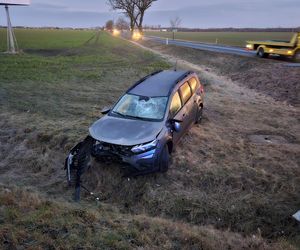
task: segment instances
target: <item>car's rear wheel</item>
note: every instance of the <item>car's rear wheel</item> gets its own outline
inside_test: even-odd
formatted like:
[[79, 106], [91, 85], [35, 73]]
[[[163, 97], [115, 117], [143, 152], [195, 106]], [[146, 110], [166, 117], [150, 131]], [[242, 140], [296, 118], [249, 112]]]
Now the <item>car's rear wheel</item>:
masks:
[[296, 52], [293, 59], [294, 59], [295, 62], [300, 62], [300, 50], [296, 51]]
[[261, 58], [266, 58], [268, 56], [267, 52], [266, 54], [263, 48], [259, 48], [258, 53], [257, 51], [257, 55]]
[[203, 115], [203, 107], [199, 107], [197, 113], [195, 124], [197, 124], [201, 123]]
[[160, 172], [167, 172], [169, 168], [170, 161], [170, 157], [169, 150], [167, 145], [165, 145], [160, 154], [159, 159], [159, 168]]

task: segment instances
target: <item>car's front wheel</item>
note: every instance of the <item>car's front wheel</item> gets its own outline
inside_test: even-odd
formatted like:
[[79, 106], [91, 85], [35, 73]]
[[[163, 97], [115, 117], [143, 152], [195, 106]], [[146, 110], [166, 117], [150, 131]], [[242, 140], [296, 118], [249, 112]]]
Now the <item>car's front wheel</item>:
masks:
[[167, 172], [169, 168], [170, 161], [170, 157], [169, 150], [167, 145], [165, 145], [160, 154], [159, 158], [158, 162], [159, 160], [159, 168], [160, 172]]

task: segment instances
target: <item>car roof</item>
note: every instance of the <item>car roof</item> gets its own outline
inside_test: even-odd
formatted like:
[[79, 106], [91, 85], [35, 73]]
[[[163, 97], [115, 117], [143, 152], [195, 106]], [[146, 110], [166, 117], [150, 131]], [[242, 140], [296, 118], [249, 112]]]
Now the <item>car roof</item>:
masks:
[[164, 71], [155, 72], [152, 74], [142, 79], [130, 88], [126, 93], [130, 94], [153, 97], [160, 96], [169, 96], [172, 90], [177, 83], [185, 78], [188, 74], [193, 73], [189, 71], [186, 71], [164, 70]]

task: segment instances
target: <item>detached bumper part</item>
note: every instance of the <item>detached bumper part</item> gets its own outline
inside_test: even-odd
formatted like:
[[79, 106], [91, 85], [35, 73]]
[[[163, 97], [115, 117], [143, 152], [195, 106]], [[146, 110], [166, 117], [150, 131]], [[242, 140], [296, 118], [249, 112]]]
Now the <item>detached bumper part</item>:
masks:
[[87, 136], [83, 141], [79, 143], [74, 147], [71, 150], [69, 154], [66, 158], [65, 161], [65, 165], [64, 167], [66, 171], [66, 175], [69, 186], [75, 185], [75, 201], [79, 201], [80, 199], [81, 176], [81, 175], [86, 171], [88, 164], [89, 157], [90, 159], [91, 147], [94, 143], [94, 139], [89, 136]]
[[70, 153], [66, 160], [66, 166], [67, 174], [67, 178], [69, 185], [71, 182], [71, 167], [73, 160], [74, 155], [71, 153]]

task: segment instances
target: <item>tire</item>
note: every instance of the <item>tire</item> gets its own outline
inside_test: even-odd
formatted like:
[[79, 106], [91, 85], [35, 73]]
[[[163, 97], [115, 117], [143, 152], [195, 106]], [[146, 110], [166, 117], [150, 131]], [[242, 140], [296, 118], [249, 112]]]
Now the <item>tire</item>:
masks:
[[296, 52], [293, 58], [295, 62], [300, 63], [300, 50], [296, 51]]
[[195, 124], [200, 124], [202, 120], [203, 114], [203, 107], [199, 107], [198, 111], [197, 112]]
[[265, 58], [269, 56], [268, 55], [267, 52], [266, 54], [263, 48], [259, 48], [258, 53], [257, 51], [257, 55], [261, 58]]
[[160, 154], [159, 159], [159, 171], [163, 173], [167, 172], [169, 168], [170, 161], [170, 157], [169, 150], [167, 145], [165, 145]]

